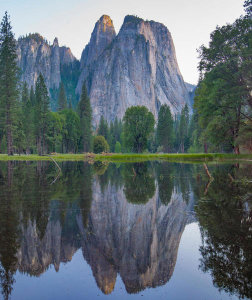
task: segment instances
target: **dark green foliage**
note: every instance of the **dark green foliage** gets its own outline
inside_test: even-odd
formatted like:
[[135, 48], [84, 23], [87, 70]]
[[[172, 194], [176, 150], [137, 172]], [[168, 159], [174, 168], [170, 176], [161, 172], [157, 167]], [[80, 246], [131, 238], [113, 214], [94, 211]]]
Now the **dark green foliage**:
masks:
[[115, 149], [114, 152], [117, 153], [121, 153], [121, 145], [119, 141], [117, 141], [115, 145]]
[[107, 142], [103, 136], [96, 136], [94, 139], [94, 143], [93, 147], [94, 153], [110, 152], [109, 151], [109, 146]]
[[188, 106], [187, 103], [183, 109], [182, 109], [180, 118], [179, 127], [179, 148], [182, 153], [186, 152], [189, 147], [188, 133], [189, 127], [189, 113]]
[[9, 17], [6, 11], [1, 23], [0, 34], [0, 111], [1, 109], [0, 115], [2, 119], [0, 126], [0, 139], [4, 129], [6, 135], [7, 145], [7, 149], [8, 155], [13, 155], [14, 151], [13, 144], [13, 136], [16, 124], [15, 125], [16, 117], [16, 111], [18, 104], [18, 91], [17, 87], [18, 79], [18, 70], [16, 62], [17, 58], [16, 49], [16, 44], [10, 23]]
[[104, 137], [107, 140], [109, 140], [109, 129], [107, 121], [104, 119], [103, 114], [100, 119], [98, 130], [97, 134]]
[[58, 100], [58, 111], [59, 111], [63, 110], [67, 108], [67, 101], [64, 85], [61, 81], [60, 86]]
[[45, 154], [47, 150], [47, 146], [46, 141], [48, 128], [49, 108], [49, 100], [48, 91], [43, 77], [42, 74], [40, 74], [36, 83], [35, 94], [36, 101], [35, 106], [34, 125], [35, 123], [35, 134], [38, 152], [39, 156]]
[[65, 133], [66, 121], [65, 116], [56, 112], [50, 112], [48, 118], [48, 123], [47, 142], [49, 152], [54, 152], [61, 151], [61, 146], [63, 142], [63, 134]]
[[90, 100], [88, 96], [86, 87], [85, 83], [83, 83], [81, 96], [80, 99], [78, 106], [78, 111], [80, 119], [80, 125], [82, 138], [83, 150], [85, 152], [90, 152], [91, 150], [91, 144], [92, 128], [91, 130], [92, 122], [92, 111], [90, 103]]
[[163, 152], [171, 152], [173, 147], [174, 138], [173, 125], [173, 119], [170, 110], [169, 105], [168, 107], [166, 104], [161, 106], [159, 112], [158, 116], [157, 133], [157, 137], [158, 145], [163, 147]]
[[30, 94], [29, 93], [27, 83], [26, 85], [26, 81], [23, 85], [22, 94], [22, 100], [21, 98], [22, 104], [22, 122], [24, 137], [24, 145], [23, 145], [26, 152], [26, 154], [31, 154], [34, 143], [34, 114], [35, 96], [32, 88]]
[[67, 152], [77, 153], [79, 145], [80, 144], [81, 134], [81, 126], [80, 119], [77, 113], [70, 109], [66, 109], [62, 111], [61, 110], [60, 114], [63, 118], [64, 122], [63, 121], [62, 136], [62, 147], [61, 151], [62, 153]]
[[110, 147], [110, 151], [112, 152], [116, 152], [115, 147], [117, 142], [121, 144], [122, 144], [122, 137], [121, 139], [123, 127], [122, 122], [120, 119], [119, 121], [116, 117], [115, 121], [110, 123], [108, 137], [108, 142]]
[[124, 143], [127, 148], [130, 151], [138, 153], [142, 153], [147, 147], [147, 142], [148, 138], [153, 131], [155, 122], [153, 114], [144, 106], [132, 106], [126, 110], [123, 120], [124, 124], [123, 126], [124, 134]]
[[240, 134], [241, 127], [246, 127], [246, 121], [251, 120], [252, 115], [251, 111], [252, 107], [251, 84], [252, 72], [252, 66], [251, 59], [252, 55], [251, 40], [251, 33], [252, 19], [245, 17], [241, 17], [233, 23], [218, 28], [211, 34], [211, 39], [209, 47], [202, 46], [200, 49], [200, 60], [199, 69], [201, 73], [201, 80], [198, 88], [196, 92], [195, 105], [199, 118], [199, 125], [202, 129], [201, 138], [201, 144], [207, 143], [215, 150], [229, 151], [233, 149], [234, 152], [239, 153], [239, 146], [236, 142]]

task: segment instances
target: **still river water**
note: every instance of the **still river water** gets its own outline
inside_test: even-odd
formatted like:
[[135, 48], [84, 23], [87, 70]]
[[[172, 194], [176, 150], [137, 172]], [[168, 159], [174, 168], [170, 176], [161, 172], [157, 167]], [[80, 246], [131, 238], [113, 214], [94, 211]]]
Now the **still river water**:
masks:
[[57, 174], [57, 170], [52, 162], [0, 162], [0, 299], [32, 300], [37, 299], [141, 299], [235, 299], [252, 297], [252, 165], [241, 164], [219, 165], [208, 166], [215, 181], [209, 181], [202, 164], [179, 164], [162, 162], [115, 164], [72, 162], [61, 162], [62, 174]]

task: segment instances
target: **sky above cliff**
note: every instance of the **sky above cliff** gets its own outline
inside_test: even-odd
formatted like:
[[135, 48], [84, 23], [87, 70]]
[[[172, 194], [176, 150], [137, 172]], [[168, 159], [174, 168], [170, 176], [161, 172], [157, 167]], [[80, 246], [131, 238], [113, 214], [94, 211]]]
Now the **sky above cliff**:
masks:
[[136, 15], [144, 19], [153, 20], [165, 24], [170, 31], [174, 41], [178, 61], [180, 69], [185, 81], [196, 84], [198, 80], [198, 73], [197, 69], [198, 59], [198, 54], [196, 50], [203, 44], [208, 44], [210, 37], [210, 33], [214, 30], [217, 25], [223, 25], [228, 22], [232, 22], [243, 13], [243, 0], [182, 0], [178, 1], [172, 0], [93, 0], [45, 0], [41, 1], [27, 0], [0, 0], [0, 12], [2, 17], [6, 9], [10, 15], [13, 28], [16, 38], [31, 32], [38, 32], [52, 43], [55, 36], [58, 37], [60, 46], [64, 45], [70, 47], [74, 55], [79, 59], [83, 49], [89, 40], [96, 21], [104, 14], [108, 15], [112, 18], [117, 34], [122, 24], [125, 15], [130, 14]]

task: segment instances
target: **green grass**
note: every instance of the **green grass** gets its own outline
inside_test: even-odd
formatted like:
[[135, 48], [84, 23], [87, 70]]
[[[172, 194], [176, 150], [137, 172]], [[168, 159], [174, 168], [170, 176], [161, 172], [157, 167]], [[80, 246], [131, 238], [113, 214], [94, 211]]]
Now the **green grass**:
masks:
[[51, 160], [51, 156], [55, 161], [82, 161], [85, 159], [85, 155], [83, 154], [62, 154], [50, 155], [40, 156], [35, 154], [29, 155], [19, 155], [9, 156], [6, 154], [0, 154], [0, 161], [47, 161]]
[[226, 161], [234, 161], [241, 160], [252, 161], [252, 154], [242, 154], [238, 155], [232, 154], [208, 153], [210, 154], [122, 154], [100, 155], [96, 155], [95, 160], [107, 161], [112, 162], [137, 162], [155, 160], [159, 160], [175, 162], [210, 162], [219, 161], [217, 162]]
[[120, 162], [137, 162], [159, 160], [163, 161], [180, 162], [211, 162], [242, 161], [252, 161], [252, 154], [243, 154], [239, 155], [231, 154], [209, 153], [211, 154], [105, 154], [107, 155], [99, 154], [88, 155], [82, 154], [60, 154], [40, 156], [36, 155], [19, 155], [9, 156], [5, 154], [0, 154], [0, 161], [46, 161], [51, 160], [51, 156], [55, 161], [74, 161], [93, 160], [97, 161]]

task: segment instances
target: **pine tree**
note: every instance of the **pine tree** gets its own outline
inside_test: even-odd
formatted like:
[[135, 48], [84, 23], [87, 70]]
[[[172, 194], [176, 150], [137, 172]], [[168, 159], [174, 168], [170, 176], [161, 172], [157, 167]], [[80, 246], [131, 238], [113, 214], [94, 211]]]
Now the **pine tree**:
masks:
[[189, 147], [188, 142], [188, 138], [189, 120], [189, 111], [187, 103], [183, 109], [182, 108], [181, 115], [179, 125], [179, 134], [180, 150], [183, 154]]
[[104, 119], [103, 114], [100, 119], [98, 130], [98, 135], [102, 136], [107, 140], [109, 140], [109, 130], [107, 121]]
[[22, 105], [22, 121], [24, 137], [24, 147], [28, 155], [29, 153], [30, 155], [33, 144], [33, 138], [34, 126], [33, 122], [34, 118], [34, 112], [32, 102], [33, 100], [35, 103], [35, 99], [31, 100], [34, 94], [33, 89], [31, 91], [29, 96], [29, 93], [27, 83], [25, 82], [23, 86], [22, 93], [22, 99], [21, 97]]
[[38, 153], [39, 155], [43, 155], [45, 153], [46, 149], [46, 136], [48, 127], [49, 105], [49, 100], [48, 91], [43, 77], [42, 74], [40, 74], [36, 83], [35, 94], [36, 101], [35, 112], [35, 122], [34, 120], [35, 126], [35, 132], [37, 144]]
[[67, 99], [64, 86], [63, 82], [61, 82], [60, 85], [58, 100], [58, 111], [59, 111], [63, 110], [67, 108]]
[[92, 129], [91, 130], [92, 123], [92, 111], [90, 103], [90, 100], [88, 96], [86, 87], [85, 83], [83, 83], [81, 97], [78, 106], [78, 111], [80, 119], [82, 137], [83, 145], [83, 152], [87, 152], [91, 151], [91, 143]]
[[17, 58], [16, 49], [16, 44], [10, 23], [9, 17], [6, 11], [1, 24], [0, 33], [0, 104], [4, 118], [4, 130], [6, 134], [7, 144], [7, 149], [8, 155], [13, 155], [13, 132], [15, 129], [15, 114], [18, 102], [18, 93], [17, 84], [18, 80], [17, 73], [18, 75], [18, 70], [16, 62]]
[[158, 116], [157, 135], [158, 144], [163, 147], [163, 151], [166, 152], [170, 152], [172, 149], [174, 139], [173, 136], [173, 120], [169, 106], [168, 107], [166, 104], [161, 106]]

